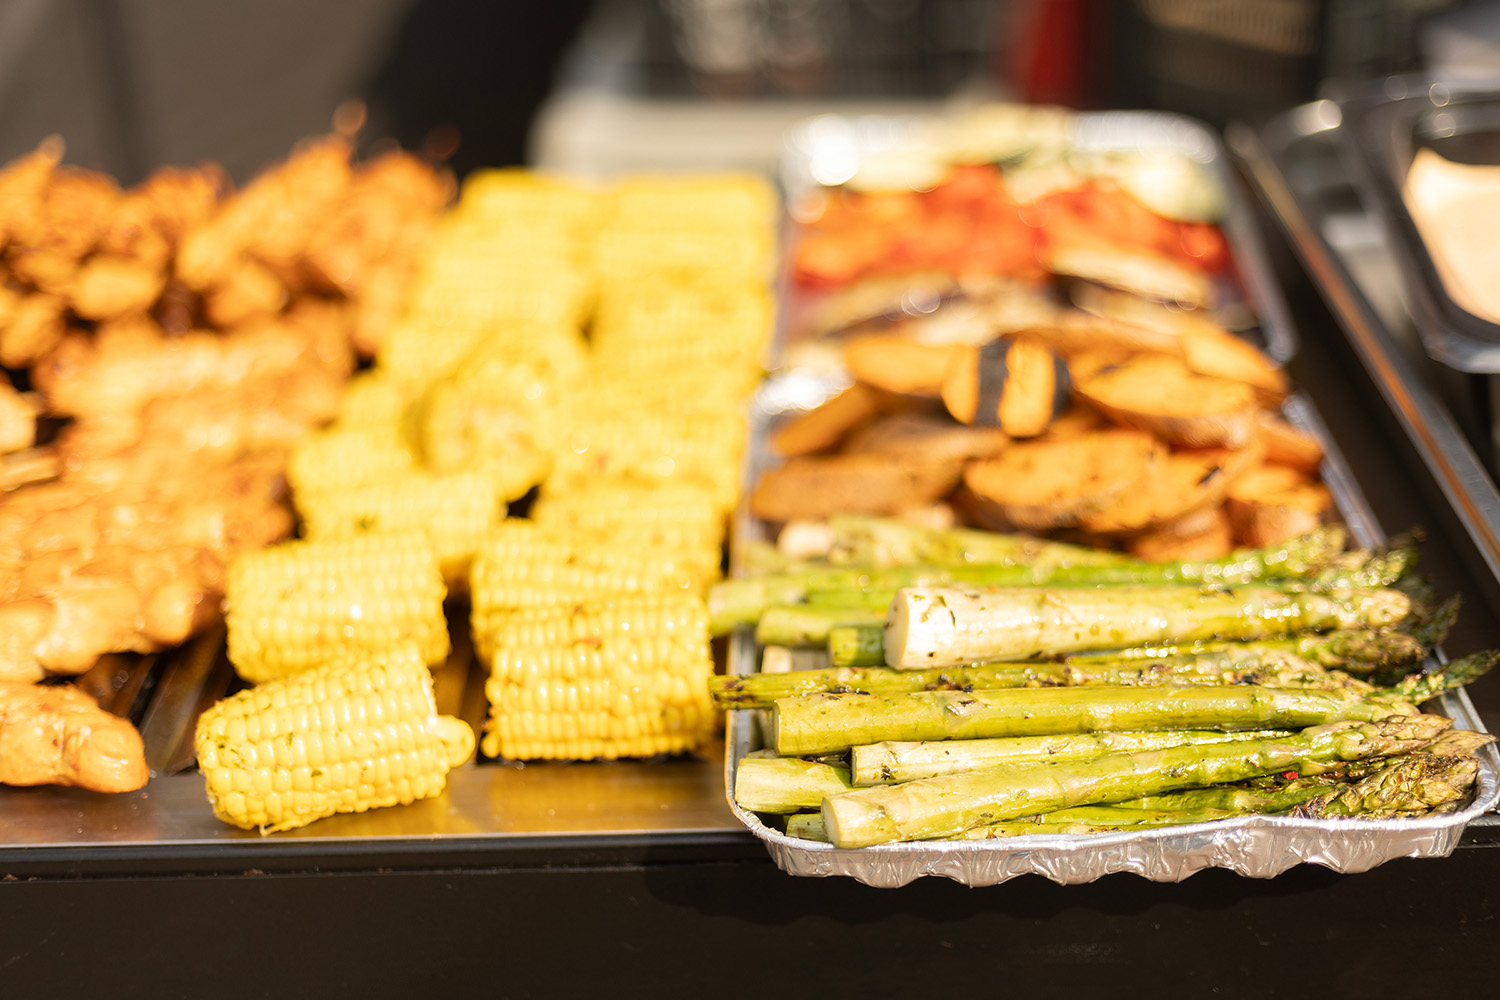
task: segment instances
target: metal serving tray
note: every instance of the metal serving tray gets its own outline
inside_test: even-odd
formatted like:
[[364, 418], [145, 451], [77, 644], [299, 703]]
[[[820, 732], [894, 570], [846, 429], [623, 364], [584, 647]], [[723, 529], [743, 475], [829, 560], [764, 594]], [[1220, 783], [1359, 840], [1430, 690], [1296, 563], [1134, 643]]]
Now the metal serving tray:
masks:
[[1335, 133], [1351, 172], [1382, 219], [1424, 347], [1435, 360], [1464, 372], [1485, 373], [1500, 371], [1500, 325], [1469, 312], [1452, 298], [1401, 193], [1415, 154], [1427, 147], [1452, 160], [1465, 163], [1500, 164], [1500, 93], [1492, 89], [1473, 89], [1420, 76], [1397, 76], [1369, 82], [1337, 85], [1329, 92], [1340, 108], [1341, 126]]
[[[567, 858], [638, 856], [650, 846], [741, 835], [741, 828], [723, 802], [719, 745], [708, 745], [701, 754], [649, 761], [547, 762], [517, 763], [477, 757], [449, 773], [444, 794], [405, 806], [328, 817], [301, 828], [270, 835], [231, 827], [214, 817], [192, 752], [192, 731], [198, 712], [236, 686], [220, 629], [162, 654], [109, 656], [79, 681], [108, 709], [135, 721], [142, 734], [152, 778], [142, 790], [112, 795], [56, 786], [0, 788], [0, 876], [154, 869], [178, 872], [290, 869], [353, 870], [373, 862], [385, 868], [434, 857], [482, 864], [538, 850]], [[439, 711], [465, 719], [478, 731], [487, 710], [483, 691], [485, 669], [475, 658], [464, 628], [455, 628], [453, 654], [433, 672]]]
[[[1037, 874], [1062, 884], [1084, 883], [1115, 872], [1130, 872], [1155, 881], [1179, 881], [1205, 868], [1226, 868], [1250, 877], [1271, 877], [1297, 864], [1314, 863], [1342, 872], [1363, 871], [1397, 857], [1444, 857], [1455, 848], [1466, 825], [1500, 803], [1500, 756], [1492, 744], [1481, 751], [1481, 768], [1474, 796], [1465, 808], [1445, 815], [1410, 819], [1334, 821], [1258, 816], [1154, 830], [1093, 835], [1035, 835], [988, 841], [921, 841], [848, 849], [787, 836], [734, 802], [735, 769], [740, 758], [767, 745], [768, 712], [730, 712], [726, 736], [725, 789], [730, 808], [786, 873], [805, 876], [844, 875], [876, 887], [898, 887], [922, 876], [939, 875], [973, 886], [996, 884], [1019, 875]], [[1285, 303], [1269, 269], [1247, 204], [1217, 140], [1202, 126], [1177, 116], [1130, 112], [1078, 115], [1077, 133], [1099, 143], [1168, 145], [1183, 148], [1211, 166], [1224, 183], [1229, 209], [1225, 227], [1248, 298], [1260, 318], [1265, 343], [1285, 361], [1297, 344]], [[1295, 394], [1285, 406], [1288, 418], [1318, 436], [1327, 449], [1323, 474], [1356, 543], [1376, 545], [1384, 537], [1345, 460], [1334, 445], [1312, 403], [1305, 395]], [[788, 409], [812, 406], [831, 389], [826, 377], [784, 370], [773, 376], [757, 399], [747, 466], [749, 480], [774, 461], [767, 444], [770, 424]], [[832, 135], [845, 142], [865, 134], [880, 142], [920, 133], [922, 122], [869, 120], [830, 126], [824, 123], [794, 131], [789, 140], [788, 203], [808, 175], [798, 159], [811, 151], [808, 142], [814, 134]], [[737, 675], [758, 671], [760, 651], [749, 629], [740, 629], [731, 639], [728, 669]], [[1485, 729], [1463, 690], [1444, 694], [1435, 707], [1463, 729]], [[742, 508], [736, 533], [743, 538], [764, 538], [766, 529]]]

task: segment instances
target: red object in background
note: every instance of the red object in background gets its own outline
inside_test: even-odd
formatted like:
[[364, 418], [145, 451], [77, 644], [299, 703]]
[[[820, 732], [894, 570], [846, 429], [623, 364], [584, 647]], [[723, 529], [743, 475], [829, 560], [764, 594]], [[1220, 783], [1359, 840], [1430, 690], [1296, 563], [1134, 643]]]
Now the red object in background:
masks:
[[1016, 91], [1019, 100], [1029, 103], [1056, 104], [1076, 108], [1086, 107], [1095, 87], [1097, 58], [1094, 40], [1100, 36], [1103, 5], [1092, 0], [1027, 0], [1017, 14], [1009, 44], [1004, 47], [1007, 64], [999, 70]]

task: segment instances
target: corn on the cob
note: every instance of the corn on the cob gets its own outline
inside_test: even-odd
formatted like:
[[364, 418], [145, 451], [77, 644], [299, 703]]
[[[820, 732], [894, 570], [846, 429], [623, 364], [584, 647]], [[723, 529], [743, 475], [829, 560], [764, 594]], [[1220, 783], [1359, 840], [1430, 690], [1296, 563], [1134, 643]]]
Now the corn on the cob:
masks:
[[774, 231], [776, 195], [769, 183], [759, 175], [718, 173], [714, 174], [639, 174], [619, 180], [607, 193], [603, 207], [608, 225], [614, 228], [644, 231], [690, 229], [731, 234], [749, 232], [769, 238]]
[[648, 595], [691, 594], [699, 588], [694, 574], [675, 557], [613, 545], [555, 536], [524, 519], [512, 519], [499, 525], [481, 544], [475, 556], [470, 576], [471, 616], [477, 630], [487, 628], [490, 616], [528, 607], [563, 607], [589, 600], [636, 594]]
[[[587, 759], [652, 756], [696, 749], [710, 732], [715, 718], [707, 693], [707, 681], [714, 668], [708, 640], [706, 609], [699, 600], [657, 602], [635, 599], [584, 605], [548, 616], [542, 612], [517, 616], [497, 627], [488, 643], [491, 671], [485, 690], [492, 706], [482, 743], [486, 754], [514, 759]], [[556, 641], [530, 643], [551, 637]]]
[[442, 661], [450, 649], [443, 603], [446, 593], [438, 562], [424, 532], [383, 532], [342, 539], [294, 541], [238, 556], [229, 568], [226, 583], [227, 655], [238, 673], [253, 684], [302, 670], [354, 652], [375, 652], [403, 644], [414, 644], [428, 664]]
[[546, 367], [528, 357], [502, 361], [495, 355], [484, 357], [484, 344], [452, 373], [432, 384], [413, 408], [414, 429], [423, 463], [435, 472], [480, 471], [490, 476], [504, 501], [516, 500], [548, 475], [559, 447], [562, 422], [560, 394]]
[[711, 410], [699, 412], [692, 420], [676, 419], [670, 415], [637, 415], [633, 421], [624, 421], [607, 412], [584, 414], [568, 438], [568, 446], [559, 453], [550, 482], [563, 489], [578, 488], [602, 477], [647, 486], [689, 483], [705, 485], [725, 511], [733, 507], [738, 495], [741, 456], [746, 434], [745, 421], [736, 413]]
[[490, 223], [492, 232], [497, 225], [523, 231], [554, 229], [578, 233], [597, 223], [601, 197], [598, 191], [581, 183], [567, 178], [514, 168], [493, 168], [472, 173], [465, 179], [457, 206], [452, 214], [466, 220], [475, 219]]
[[295, 496], [302, 497], [325, 491], [392, 481], [416, 469], [416, 455], [395, 426], [373, 425], [348, 427], [334, 426], [308, 435], [295, 445], [288, 460], [287, 479]]
[[577, 325], [582, 322], [591, 304], [595, 285], [585, 272], [559, 268], [546, 259], [508, 260], [502, 268], [484, 260], [446, 261], [441, 270], [424, 272], [411, 292], [408, 308], [411, 314], [433, 323], [448, 325], [484, 325], [509, 319], [528, 319]]
[[604, 637], [655, 638], [696, 645], [706, 642], [710, 633], [706, 601], [696, 596], [669, 594], [665, 595], [630, 595], [589, 600], [565, 606], [526, 607], [507, 611], [495, 611], [473, 622], [475, 646], [480, 660], [499, 672], [508, 673], [517, 660], [507, 650], [549, 648], [558, 651], [573, 648], [585, 653]]
[[329, 664], [241, 691], [213, 705], [200, 716], [194, 735], [197, 760], [215, 816], [232, 825], [268, 833], [292, 829], [331, 815], [407, 803], [442, 792], [448, 771], [468, 759], [474, 749], [474, 733], [465, 722], [436, 713], [431, 677], [418, 650], [407, 646], [363, 659]]
[[720, 576], [727, 519], [714, 492], [706, 486], [689, 484], [644, 488], [610, 480], [598, 480], [577, 491], [543, 491], [531, 508], [531, 516], [541, 528], [558, 533], [571, 533], [583, 539], [678, 557], [705, 586]]
[[383, 369], [371, 369], [356, 374], [346, 383], [340, 400], [335, 424], [341, 428], [396, 428], [401, 425], [405, 411], [412, 398], [412, 392], [409, 386]]
[[651, 340], [696, 341], [712, 345], [761, 345], [771, 333], [774, 307], [766, 289], [748, 283], [709, 287], [684, 286], [678, 282], [644, 279], [624, 288], [609, 285], [601, 291], [593, 322], [593, 342], [597, 348], [607, 348], [616, 340], [636, 341]]
[[297, 508], [303, 520], [304, 534], [309, 539], [345, 538], [370, 532], [421, 531], [427, 535], [449, 591], [466, 590], [469, 565], [480, 540], [506, 513], [492, 477], [477, 471], [440, 474], [415, 471], [387, 483], [321, 492], [298, 498]]
[[413, 316], [409, 316], [393, 326], [377, 352], [377, 371], [413, 391], [418, 391], [433, 381], [446, 375], [483, 339], [485, 327], [477, 324], [459, 324], [445, 325]]

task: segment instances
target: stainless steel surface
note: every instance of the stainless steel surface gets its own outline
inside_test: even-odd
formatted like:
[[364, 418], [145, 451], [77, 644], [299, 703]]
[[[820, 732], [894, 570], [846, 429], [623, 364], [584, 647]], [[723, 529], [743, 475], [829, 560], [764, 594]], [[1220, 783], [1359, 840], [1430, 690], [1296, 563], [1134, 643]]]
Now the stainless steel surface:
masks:
[[[155, 656], [111, 658], [97, 670], [101, 677], [118, 681], [120, 693], [104, 703], [119, 714], [138, 717], [152, 777], [143, 790], [114, 796], [55, 786], [0, 789], [0, 874], [8, 863], [86, 851], [91, 862], [107, 861], [110, 856], [188, 849], [218, 852], [231, 865], [238, 845], [263, 853], [290, 856], [334, 852], [359, 844], [397, 852], [405, 846], [443, 843], [447, 849], [536, 838], [659, 838], [742, 831], [723, 798], [721, 744], [713, 739], [700, 755], [647, 761], [521, 763], [476, 759], [451, 772], [443, 795], [408, 805], [326, 818], [303, 828], [267, 836], [230, 827], [214, 817], [193, 758], [192, 729], [200, 710], [238, 685], [225, 656], [221, 632], [213, 632], [181, 648]], [[488, 710], [483, 691], [484, 674], [462, 629], [456, 629], [450, 660], [432, 670], [439, 710], [463, 718], [478, 730]]]
[[86, 847], [99, 855], [211, 845], [225, 847], [224, 857], [232, 864], [235, 844], [295, 853], [372, 841], [433, 843], [436, 839], [479, 842], [541, 837], [623, 837], [736, 831], [741, 828], [723, 798], [722, 765], [715, 745], [702, 756], [654, 762], [612, 762], [527, 764], [471, 763], [449, 774], [448, 789], [440, 796], [405, 806], [331, 817], [302, 828], [268, 836], [227, 826], [211, 814], [202, 778], [195, 772], [156, 777], [140, 792], [106, 795], [56, 787], [0, 789], [0, 872], [8, 862], [25, 862], [32, 853]]
[[1288, 155], [1295, 145], [1340, 128], [1343, 119], [1339, 107], [1331, 101], [1321, 101], [1287, 112], [1259, 133], [1241, 126], [1227, 131], [1229, 147], [1239, 156], [1287, 232], [1314, 281], [1319, 285], [1369, 376], [1468, 535], [1489, 579], [1500, 577], [1500, 492], [1457, 422], [1447, 400], [1435, 389], [1351, 273], [1350, 258], [1336, 251], [1310, 214], [1314, 204], [1298, 194], [1289, 178], [1301, 178], [1304, 183], [1315, 183]]

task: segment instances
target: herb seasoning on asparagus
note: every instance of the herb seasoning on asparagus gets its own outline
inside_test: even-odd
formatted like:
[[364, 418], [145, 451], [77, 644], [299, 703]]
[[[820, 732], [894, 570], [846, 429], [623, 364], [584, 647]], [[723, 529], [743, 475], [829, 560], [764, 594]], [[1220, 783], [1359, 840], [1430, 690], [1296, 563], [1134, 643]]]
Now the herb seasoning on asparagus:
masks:
[[1293, 736], [1280, 739], [1111, 754], [1092, 760], [1025, 764], [858, 789], [827, 797], [821, 806], [824, 825], [831, 842], [838, 847], [859, 847], [889, 842], [958, 836], [973, 827], [1037, 813], [1285, 772], [1310, 773], [1337, 762], [1398, 754], [1434, 740], [1450, 721], [1431, 715], [1396, 716], [1381, 722], [1347, 722], [1311, 727]]
[[1290, 635], [1302, 631], [1381, 627], [1401, 621], [1411, 609], [1411, 599], [1397, 589], [1365, 588], [1324, 593], [1294, 592], [1261, 585], [1209, 591], [1188, 586], [1142, 586], [1090, 588], [1012, 587], [995, 588], [917, 587], [901, 589], [891, 606], [885, 626], [884, 643], [887, 664], [896, 668], [938, 667], [983, 661], [1028, 659], [1070, 652], [1193, 639], [1252, 639]]

